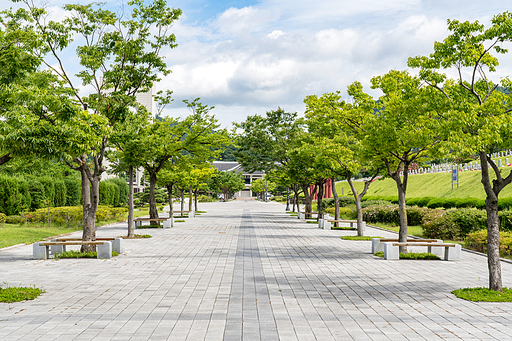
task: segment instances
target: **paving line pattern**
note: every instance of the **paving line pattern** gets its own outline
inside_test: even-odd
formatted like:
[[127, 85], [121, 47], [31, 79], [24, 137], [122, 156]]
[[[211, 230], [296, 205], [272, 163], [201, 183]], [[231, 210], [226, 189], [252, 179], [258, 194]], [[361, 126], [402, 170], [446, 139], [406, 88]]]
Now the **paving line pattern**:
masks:
[[[125, 240], [125, 254], [109, 260], [31, 260], [31, 246], [23, 246], [0, 251], [0, 280], [11, 285], [40, 285], [48, 291], [36, 300], [9, 304], [0, 304], [0, 340], [335, 340], [512, 340], [512, 303], [476, 303], [458, 299], [450, 293], [454, 289], [487, 285], [487, 265], [484, 257], [464, 252], [460, 262], [432, 261], [385, 261], [370, 254], [370, 242], [342, 241], [339, 236], [355, 234], [351, 231], [325, 231], [286, 215], [281, 204], [252, 202], [202, 204], [208, 213], [175, 225], [173, 229], [143, 230], [136, 232], [153, 234], [153, 238], [146, 240]], [[114, 236], [125, 234], [126, 223], [97, 230], [99, 235]], [[512, 264], [502, 264], [504, 285], [512, 287]], [[369, 228], [367, 234], [389, 237], [394, 234]]]

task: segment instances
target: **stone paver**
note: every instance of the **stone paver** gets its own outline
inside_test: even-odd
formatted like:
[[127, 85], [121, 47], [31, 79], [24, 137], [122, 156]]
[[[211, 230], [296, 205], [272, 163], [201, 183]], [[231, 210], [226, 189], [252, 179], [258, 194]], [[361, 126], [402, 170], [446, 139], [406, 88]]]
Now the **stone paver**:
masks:
[[[6, 304], [0, 303], [0, 340], [312, 340], [512, 340], [512, 303], [477, 303], [460, 300], [450, 293], [454, 289], [487, 285], [487, 266], [485, 257], [463, 252], [461, 261], [386, 261], [371, 255], [371, 242], [343, 241], [339, 236], [355, 234], [351, 231], [324, 231], [284, 213], [284, 206], [279, 203], [237, 202], [200, 204], [208, 213], [175, 225], [172, 229], [144, 229], [136, 232], [154, 235], [151, 239], [125, 240], [125, 253], [110, 260], [83, 259], [31, 260], [32, 245], [0, 250], [0, 280], [11, 285], [42, 286], [47, 292], [34, 301]], [[126, 224], [118, 224], [98, 229], [98, 236], [118, 236], [126, 233]], [[512, 264], [502, 263], [504, 286], [512, 287]], [[367, 235], [390, 237], [396, 235], [368, 227]]]

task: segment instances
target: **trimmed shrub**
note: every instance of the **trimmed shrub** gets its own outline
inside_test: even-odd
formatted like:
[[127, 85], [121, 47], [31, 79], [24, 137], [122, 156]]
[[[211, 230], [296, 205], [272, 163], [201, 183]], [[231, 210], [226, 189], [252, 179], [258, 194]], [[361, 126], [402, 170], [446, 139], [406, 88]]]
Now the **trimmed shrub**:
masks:
[[20, 191], [19, 181], [17, 178], [6, 176], [0, 176], [0, 212], [9, 215], [14, 215], [18, 214], [23, 208], [27, 201], [22, 191]]
[[422, 225], [424, 220], [424, 218], [427, 214], [429, 210], [428, 208], [420, 207], [411, 207], [407, 208], [407, 217], [408, 225], [413, 226]]
[[[74, 226], [82, 226], [83, 222], [83, 211], [81, 206], [77, 206], [75, 207], [66, 207], [50, 208], [49, 210], [46, 208], [39, 209], [34, 212], [30, 212], [26, 214], [27, 219], [31, 222], [47, 223], [49, 214], [51, 221], [59, 225]], [[114, 208], [106, 206], [98, 206], [96, 217], [96, 224], [101, 221], [122, 220], [127, 210], [126, 208]]]
[[25, 221], [23, 217], [18, 215], [11, 215], [13, 216], [9, 216], [5, 217], [5, 221], [4, 222], [8, 224], [23, 224]]
[[441, 198], [433, 198], [427, 203], [426, 207], [431, 208], [447, 208], [445, 204], [446, 204], [445, 199]]
[[207, 197], [209, 196], [203, 195], [199, 195], [198, 197], [198, 201], [201, 202], [213, 202], [218, 201], [218, 199]]
[[379, 205], [374, 206], [370, 206], [363, 209], [363, 220], [367, 222], [372, 223], [378, 222], [399, 225], [399, 212], [398, 205], [389, 205], [385, 206]]
[[66, 205], [66, 191], [67, 193], [66, 186], [64, 180], [60, 179], [54, 182], [55, 195], [54, 200], [54, 207], [61, 207]]
[[114, 193], [114, 198], [113, 205], [117, 207], [127, 205], [128, 199], [129, 187], [125, 180], [118, 177], [116, 178], [112, 178], [104, 181], [109, 182], [114, 184], [117, 186], [116, 191], [115, 195]]
[[37, 179], [33, 178], [27, 180], [28, 185], [28, 189], [32, 200], [31, 199], [30, 211], [34, 211], [45, 206], [45, 188], [41, 182]]
[[102, 205], [114, 205], [114, 203], [116, 191], [118, 191], [117, 187], [114, 183], [106, 181], [100, 181], [99, 186], [99, 204]]
[[[469, 234], [466, 239], [466, 247], [473, 249], [473, 250], [485, 253], [487, 252], [487, 229], [482, 230], [473, 232]], [[512, 232], [500, 232], [499, 243], [500, 253], [500, 257], [507, 258], [512, 258]]]
[[500, 231], [505, 231], [512, 232], [512, 211], [502, 211], [504, 212], [499, 212], [500, 227]]
[[462, 240], [470, 233], [486, 227], [487, 221], [486, 212], [472, 208], [466, 209], [457, 209], [447, 211], [441, 210], [431, 210], [426, 215], [423, 226], [423, 235], [427, 238], [458, 240]]
[[6, 215], [4, 213], [0, 213], [0, 223], [5, 223], [6, 221]]
[[64, 181], [66, 188], [66, 201], [65, 206], [76, 206], [80, 205], [81, 201], [81, 183], [80, 179], [69, 178], [65, 178]]
[[382, 206], [389, 205], [390, 203], [390, 202], [383, 200], [370, 200], [366, 201], [362, 201], [361, 203], [361, 207], [364, 208], [368, 207], [369, 206], [373, 206], [378, 205]]
[[43, 178], [39, 178], [39, 182], [44, 186], [45, 194], [44, 203], [44, 207], [50, 206], [51, 207], [55, 207], [54, 203], [55, 199], [55, 180], [49, 177], [41, 177]]
[[485, 201], [484, 199], [470, 198], [461, 198], [456, 201], [455, 206], [455, 207], [460, 208], [471, 208], [471, 207], [475, 208], [484, 209], [485, 207]]
[[512, 209], [512, 197], [508, 197], [510, 198], [500, 198], [498, 201], [498, 208], [501, 210], [508, 210]]

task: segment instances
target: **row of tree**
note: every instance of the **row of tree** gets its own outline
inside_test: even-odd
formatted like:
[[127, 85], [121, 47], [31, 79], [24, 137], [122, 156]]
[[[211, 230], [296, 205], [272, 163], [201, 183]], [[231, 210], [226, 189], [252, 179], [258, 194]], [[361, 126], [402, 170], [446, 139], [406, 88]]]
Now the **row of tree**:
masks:
[[[213, 107], [203, 105], [199, 99], [185, 102], [192, 112], [185, 118], [152, 119], [151, 113], [135, 99], [137, 94], [150, 91], [161, 76], [171, 73], [163, 58], [176, 46], [176, 37], [170, 31], [174, 22], [181, 16], [181, 10], [168, 7], [165, 0], [155, 0], [149, 3], [141, 0], [133, 0], [118, 14], [106, 9], [105, 4], [65, 5], [62, 10], [66, 13], [60, 20], [49, 20], [45, 9], [37, 7], [29, 0], [20, 0], [24, 7], [17, 10], [9, 10], [0, 14], [0, 110], [0, 165], [22, 158], [28, 159], [43, 158], [57, 160], [80, 174], [84, 222], [83, 240], [95, 240], [95, 217], [100, 199], [99, 190], [101, 178], [106, 169], [106, 158], [120, 170], [124, 170], [130, 177], [129, 196], [129, 236], [133, 236], [133, 171], [143, 166], [150, 179], [150, 217], [158, 217], [153, 192], [158, 183], [168, 188], [171, 204], [173, 185], [185, 178], [189, 179], [188, 185], [191, 189], [213, 172], [206, 161], [220, 153], [228, 140], [228, 132], [220, 129], [216, 119], [210, 112]], [[171, 100], [171, 91], [157, 95], [160, 112]], [[81, 251], [90, 251], [94, 246], [83, 246]], [[69, 70], [77, 70], [73, 76]]]
[[[396, 183], [399, 201], [400, 223], [399, 241], [407, 241], [407, 214], [405, 201], [411, 164], [435, 158], [478, 158], [483, 166], [481, 179], [487, 198], [489, 288], [502, 291], [499, 245], [498, 197], [501, 190], [512, 181], [512, 173], [504, 174], [492, 160], [490, 154], [512, 146], [512, 97], [509, 91], [511, 84], [509, 77], [501, 77], [500, 81], [492, 81], [488, 73], [495, 72], [498, 65], [498, 55], [508, 53], [504, 44], [512, 40], [512, 13], [505, 12], [494, 16], [488, 29], [478, 22], [448, 21], [449, 36], [442, 42], [436, 42], [431, 55], [409, 58], [407, 65], [417, 73], [393, 70], [371, 79], [372, 89], [379, 89], [382, 95], [377, 100], [364, 91], [361, 83], [355, 82], [347, 88], [349, 99], [344, 100], [339, 92], [326, 93], [321, 96], [312, 95], [305, 98], [306, 109], [305, 118], [298, 118], [295, 113], [288, 113], [281, 109], [269, 112], [264, 116], [255, 115], [236, 125], [240, 130], [238, 142], [240, 147], [236, 155], [244, 168], [250, 170], [264, 170], [279, 183], [289, 186], [297, 198], [300, 188], [304, 193], [307, 212], [311, 212], [311, 196], [318, 191], [319, 200], [323, 195], [323, 184], [327, 178], [332, 178], [334, 198], [338, 202], [334, 184], [335, 177], [347, 178], [356, 199], [358, 234], [362, 235], [361, 199], [374, 179], [380, 174], [392, 178]], [[368, 176], [364, 181], [364, 189], [358, 194], [351, 180], [362, 168]], [[322, 217], [322, 201], [318, 200], [318, 215]]]

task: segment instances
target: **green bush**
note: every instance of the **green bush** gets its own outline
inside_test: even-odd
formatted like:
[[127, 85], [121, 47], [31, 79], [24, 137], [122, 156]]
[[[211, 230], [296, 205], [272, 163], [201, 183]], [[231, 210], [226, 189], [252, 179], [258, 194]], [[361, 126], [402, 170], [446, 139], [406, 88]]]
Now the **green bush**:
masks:
[[6, 221], [6, 217], [7, 217], [4, 213], [0, 213], [0, 223], [5, 223]]
[[485, 207], [485, 201], [484, 199], [470, 198], [461, 198], [456, 201], [455, 207], [460, 208], [471, 208], [471, 207], [480, 209], [484, 209]]
[[431, 208], [447, 208], [446, 206], [446, 202], [444, 198], [434, 198], [427, 202], [427, 204], [426, 207]]
[[117, 185], [111, 182], [107, 181], [100, 181], [99, 186], [99, 204], [102, 205], [114, 205], [115, 195], [117, 190]]
[[[53, 222], [59, 225], [72, 226], [81, 226], [83, 223], [83, 211], [81, 206], [74, 207], [64, 207], [50, 208], [49, 210], [46, 208], [39, 209], [34, 212], [30, 212], [25, 215], [30, 222], [35, 222], [44, 223], [48, 221], [48, 217]], [[122, 220], [127, 210], [126, 208], [116, 208], [105, 206], [98, 206], [96, 217], [96, 223], [103, 221]]]
[[55, 186], [54, 179], [53, 179], [49, 177], [43, 177], [38, 179], [40, 183], [44, 186], [45, 194], [45, 200], [44, 205], [45, 207], [49, 206], [51, 207], [55, 207], [54, 203], [55, 199]]
[[398, 205], [388, 205], [384, 206], [382, 205], [376, 205], [374, 206], [370, 206], [363, 209], [363, 220], [370, 223], [387, 223], [397, 225], [399, 225], [399, 212]]
[[208, 197], [209, 196], [203, 195], [199, 195], [198, 197], [198, 201], [201, 202], [213, 202], [218, 201], [217, 199]]
[[117, 185], [118, 187], [118, 196], [116, 193], [116, 198], [119, 198], [115, 201], [114, 206], [118, 207], [127, 205], [128, 200], [129, 188], [128, 184], [127, 183], [124, 179], [118, 177], [107, 180]]
[[441, 210], [430, 210], [424, 219], [423, 230], [423, 236], [427, 238], [458, 240], [462, 240], [470, 233], [486, 227], [487, 220], [485, 211], [468, 208], [466, 209], [455, 209], [447, 211]]
[[369, 206], [373, 206], [377, 205], [384, 206], [388, 205], [391, 203], [389, 201], [381, 200], [369, 200], [365, 201], [362, 201], [361, 203], [361, 207], [364, 208], [368, 207]]
[[407, 217], [408, 225], [415, 226], [422, 225], [424, 220], [424, 218], [427, 214], [429, 210], [428, 208], [420, 207], [411, 207], [407, 208]]
[[66, 205], [66, 195], [67, 191], [66, 186], [64, 180], [60, 179], [56, 180], [55, 179], [54, 186], [55, 191], [54, 202], [54, 207], [61, 207]]
[[[8, 224], [23, 224], [25, 221], [23, 217], [18, 215], [14, 215], [5, 217], [4, 222]], [[1, 219], [0, 222], [2, 222]]]
[[[487, 229], [482, 230], [473, 232], [469, 234], [466, 239], [466, 247], [470, 248], [477, 251], [485, 253], [487, 252]], [[512, 258], [512, 232], [505, 232], [501, 231], [499, 239], [500, 257], [507, 258]]]
[[79, 179], [69, 178], [65, 178], [64, 181], [66, 188], [66, 201], [65, 206], [76, 206], [80, 205], [81, 201], [81, 182]]
[[27, 179], [29, 193], [30, 191], [31, 200], [30, 211], [34, 211], [43, 207], [45, 207], [45, 201], [46, 197], [45, 192], [45, 188], [41, 182], [37, 179], [33, 178]]
[[18, 182], [16, 178], [2, 175], [0, 178], [0, 212], [9, 215], [13, 215], [17, 214], [21, 211], [24, 200], [22, 193], [20, 193]]
[[508, 210], [512, 209], [512, 197], [508, 197], [510, 198], [500, 198], [498, 201], [498, 208], [501, 210]]

